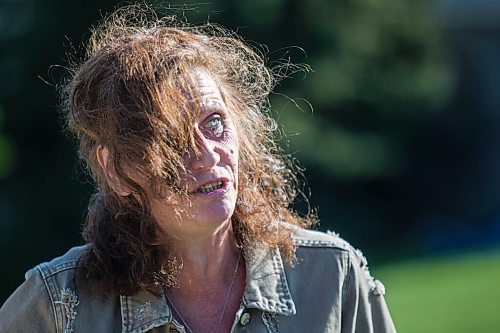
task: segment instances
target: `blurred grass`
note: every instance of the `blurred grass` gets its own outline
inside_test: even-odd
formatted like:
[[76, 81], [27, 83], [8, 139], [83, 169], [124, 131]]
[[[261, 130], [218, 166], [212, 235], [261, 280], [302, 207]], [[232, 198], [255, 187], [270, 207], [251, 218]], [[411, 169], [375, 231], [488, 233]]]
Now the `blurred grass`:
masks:
[[464, 255], [423, 259], [386, 266], [373, 272], [376, 277], [382, 281], [386, 287], [386, 299], [398, 331], [403, 333], [422, 332], [432, 333], [491, 332], [500, 332], [500, 251], [491, 251]]

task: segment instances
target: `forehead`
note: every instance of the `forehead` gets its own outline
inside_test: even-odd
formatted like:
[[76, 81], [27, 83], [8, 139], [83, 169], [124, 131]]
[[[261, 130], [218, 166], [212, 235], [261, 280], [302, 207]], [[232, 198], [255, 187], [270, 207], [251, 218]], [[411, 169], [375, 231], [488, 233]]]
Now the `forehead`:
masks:
[[224, 102], [220, 90], [216, 82], [210, 74], [206, 71], [200, 69], [196, 69], [194, 74], [196, 79], [199, 91], [199, 95], [198, 97], [202, 108], [206, 108], [215, 105], [223, 106]]

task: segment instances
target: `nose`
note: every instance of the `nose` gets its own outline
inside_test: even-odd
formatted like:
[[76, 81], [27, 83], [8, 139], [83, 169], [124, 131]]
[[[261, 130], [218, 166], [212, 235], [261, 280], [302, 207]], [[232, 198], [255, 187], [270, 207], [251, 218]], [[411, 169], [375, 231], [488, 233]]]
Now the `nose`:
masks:
[[213, 143], [208, 139], [197, 129], [195, 129], [195, 138], [197, 146], [197, 152], [192, 152], [188, 158], [189, 164], [192, 170], [208, 170], [217, 165], [220, 160], [220, 156], [216, 148]]

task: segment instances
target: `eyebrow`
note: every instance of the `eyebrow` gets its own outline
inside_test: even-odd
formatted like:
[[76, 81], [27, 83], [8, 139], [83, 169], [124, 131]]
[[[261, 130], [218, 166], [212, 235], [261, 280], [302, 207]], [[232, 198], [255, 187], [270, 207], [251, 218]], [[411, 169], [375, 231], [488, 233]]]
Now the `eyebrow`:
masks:
[[215, 111], [215, 110], [224, 112], [225, 114], [226, 112], [226, 107], [223, 101], [216, 100], [212, 100], [207, 103], [203, 103], [200, 108], [200, 114], [204, 114], [209, 112], [211, 111]]

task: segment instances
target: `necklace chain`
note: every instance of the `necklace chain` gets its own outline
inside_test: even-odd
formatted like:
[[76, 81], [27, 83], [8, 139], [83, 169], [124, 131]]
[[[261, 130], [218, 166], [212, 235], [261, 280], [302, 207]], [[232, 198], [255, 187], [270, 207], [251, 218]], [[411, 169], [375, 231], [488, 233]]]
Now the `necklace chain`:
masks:
[[[215, 333], [219, 333], [223, 320], [229, 300], [236, 278], [239, 269], [241, 258], [241, 250], [240, 250], [237, 261], [235, 267], [231, 283], [229, 289], [225, 298], [224, 307], [223, 305], [222, 313], [217, 326]], [[166, 290], [164, 291], [165, 297], [167, 304], [170, 306], [177, 317], [181, 322], [181, 323], [189, 333], [194, 333], [185, 320], [184, 320], [175, 306], [168, 296]]]

